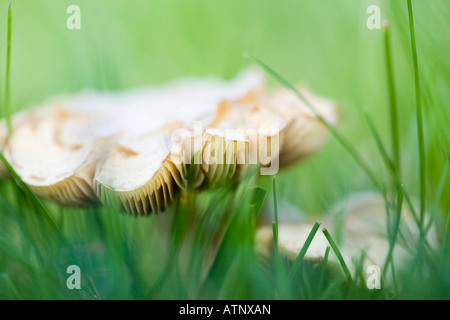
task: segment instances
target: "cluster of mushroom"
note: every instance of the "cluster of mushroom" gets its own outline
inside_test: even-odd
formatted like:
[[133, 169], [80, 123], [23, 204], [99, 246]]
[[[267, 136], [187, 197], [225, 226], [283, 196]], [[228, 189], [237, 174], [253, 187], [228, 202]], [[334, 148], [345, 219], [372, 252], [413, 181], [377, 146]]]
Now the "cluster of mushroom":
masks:
[[[162, 211], [170, 204], [178, 190], [188, 185], [197, 188], [212, 188], [218, 184], [238, 178], [253, 158], [256, 165], [267, 168], [276, 162], [283, 166], [296, 162], [320, 148], [326, 138], [327, 130], [312, 111], [289, 91], [281, 89], [270, 91], [264, 88], [265, 79], [261, 70], [250, 68], [242, 72], [234, 79], [228, 82], [214, 78], [185, 78], [167, 84], [117, 93], [89, 92], [55, 98], [44, 105], [15, 115], [12, 120], [13, 126], [12, 135], [6, 139], [5, 123], [0, 124], [0, 147], [6, 158], [24, 182], [38, 195], [64, 206], [86, 206], [98, 201], [118, 207], [135, 216], [143, 216]], [[304, 91], [324, 119], [332, 124], [337, 122], [337, 110], [334, 102]], [[5, 168], [0, 168], [0, 174], [5, 174]], [[188, 170], [191, 174], [187, 182]]]

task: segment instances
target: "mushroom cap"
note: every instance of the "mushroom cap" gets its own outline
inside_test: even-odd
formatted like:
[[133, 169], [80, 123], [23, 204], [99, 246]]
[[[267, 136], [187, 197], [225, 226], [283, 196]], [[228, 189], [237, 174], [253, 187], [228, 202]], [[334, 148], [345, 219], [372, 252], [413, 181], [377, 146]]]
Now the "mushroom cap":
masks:
[[[295, 261], [303, 246], [314, 224], [304, 223], [300, 224], [296, 224], [279, 224], [278, 234], [279, 238], [278, 244], [280, 253], [289, 260]], [[256, 249], [259, 254], [265, 257], [270, 257], [273, 249], [273, 230], [271, 225], [265, 225], [257, 229], [256, 238]], [[323, 258], [325, 254], [327, 246], [329, 245], [327, 240], [323, 234], [319, 232], [317, 232], [308, 249], [305, 255], [305, 259], [315, 260]]]
[[[185, 138], [183, 142], [183, 150], [191, 150], [188, 154], [194, 155], [192, 161], [187, 162], [189, 171], [191, 172], [189, 184], [190, 188], [211, 188], [238, 179], [242, 171], [246, 165], [246, 159], [248, 152], [248, 139], [237, 131], [231, 131], [231, 134], [223, 135], [220, 131], [216, 131], [211, 129], [205, 129], [202, 133]], [[186, 160], [189, 159], [182, 157]]]
[[[97, 196], [105, 203], [115, 204], [134, 215], [146, 215], [164, 210], [172, 201], [177, 190], [186, 186], [186, 163], [190, 164], [190, 157], [198, 152], [206, 157], [201, 166], [194, 168], [190, 185], [200, 185], [209, 180], [209, 185], [215, 185], [218, 180], [231, 179], [236, 170], [236, 159], [244, 147], [240, 141], [231, 141], [218, 138], [204, 130], [196, 134], [195, 121], [208, 121], [214, 117], [215, 107], [222, 99], [239, 99], [249, 90], [259, 90], [263, 83], [263, 77], [259, 71], [250, 69], [243, 72], [230, 82], [214, 79], [183, 79], [166, 85], [128, 92], [125, 98], [127, 109], [126, 123], [133, 123], [132, 128], [126, 128], [123, 135], [110, 153], [99, 161], [94, 178]], [[223, 144], [227, 158], [234, 158], [229, 166], [205, 166], [205, 163], [212, 164], [211, 150], [217, 150], [218, 144]], [[176, 130], [182, 130], [185, 134], [174, 140]], [[189, 142], [200, 139], [200, 143], [194, 143], [187, 148]]]
[[[353, 270], [357, 268], [352, 258], [359, 258], [364, 250], [365, 254], [364, 268], [373, 265], [383, 266], [389, 250], [389, 239], [387, 231], [386, 208], [384, 200], [380, 195], [371, 193], [353, 194], [334, 207], [330, 215], [324, 219], [322, 224], [334, 235], [339, 234], [338, 247], [348, 267]], [[279, 223], [279, 251], [289, 260], [294, 261], [302, 248], [313, 226], [311, 222], [303, 221], [300, 212], [296, 222], [291, 221]], [[404, 206], [401, 216], [400, 231], [395, 247], [394, 258], [398, 266], [406, 266], [412, 261], [414, 249], [411, 251], [419, 239], [420, 235], [410, 211]], [[265, 223], [257, 229], [256, 238], [256, 248], [260, 255], [266, 258], [271, 256], [273, 249], [273, 233], [271, 224]], [[308, 249], [305, 258], [310, 259], [322, 258], [329, 243], [322, 233], [318, 230]], [[438, 248], [437, 236], [431, 229], [427, 239], [432, 248]], [[330, 263], [337, 263], [336, 255], [329, 255]]]
[[[191, 154], [196, 154], [196, 151], [200, 151], [201, 164], [197, 163], [198, 168], [194, 169], [200, 178], [193, 186], [209, 188], [239, 178], [241, 174], [248, 165], [269, 165], [273, 155], [277, 159], [282, 137], [282, 132], [286, 125], [284, 119], [269, 109], [254, 105], [253, 99], [248, 100], [248, 94], [242, 98], [233, 102], [225, 100], [218, 105], [215, 115], [208, 127], [201, 135], [197, 135], [192, 139], [199, 138], [203, 141], [197, 145], [202, 145], [200, 150], [191, 150]], [[191, 146], [196, 144], [190, 140]]]
[[[103, 92], [84, 92], [73, 95], [56, 97], [41, 107], [15, 116], [13, 120], [13, 132], [4, 149], [5, 156], [27, 185], [39, 195], [63, 205], [76, 206], [87, 205], [99, 199], [105, 203], [115, 205], [134, 215], [143, 215], [164, 210], [170, 203], [178, 190], [186, 186], [186, 174], [190, 171], [189, 186], [200, 188], [209, 188], [238, 179], [247, 165], [269, 166], [275, 160], [284, 163], [291, 163], [316, 150], [323, 142], [325, 130], [314, 115], [294, 97], [282, 90], [268, 95], [262, 91], [265, 80], [262, 70], [249, 68], [229, 82], [215, 78], [185, 78], [166, 84], [137, 89], [119, 93]], [[335, 121], [334, 106], [331, 102], [311, 95], [311, 99], [317, 99], [320, 103], [318, 109], [323, 110], [331, 122]], [[0, 124], [0, 144], [5, 134], [6, 126]], [[204, 128], [197, 130], [195, 121], [202, 121]], [[200, 154], [200, 162], [190, 163], [193, 158], [198, 159]], [[6, 170], [0, 166], [0, 173]]]
[[5, 148], [5, 157], [28, 186], [38, 195], [49, 199], [60, 204], [75, 206], [81, 206], [96, 200], [92, 190], [92, 181], [93, 169], [104, 144], [103, 141], [91, 141], [89, 134], [90, 130], [89, 114], [67, 114], [58, 107], [41, 108], [24, 116], [20, 124], [14, 125], [14, 130]]
[[[364, 250], [366, 253], [366, 259], [365, 266], [372, 265], [383, 266], [389, 249], [389, 239], [386, 215], [386, 206], [385, 201], [381, 195], [369, 192], [353, 194], [337, 205], [333, 210], [337, 214], [333, 214], [330, 219], [341, 221], [341, 225], [337, 225], [336, 228], [340, 228], [342, 236], [342, 245], [348, 257], [354, 256]], [[420, 233], [409, 208], [406, 204], [402, 208], [399, 232], [395, 246], [394, 257], [397, 266], [406, 266], [410, 263], [414, 257], [414, 253], [415, 244], [419, 241]], [[427, 240], [431, 248], [438, 248], [437, 236], [434, 229], [430, 229], [430, 231], [427, 235]]]
[[[292, 92], [287, 90], [279, 90], [270, 93], [264, 98], [269, 106], [271, 108], [282, 116], [288, 123], [284, 135], [284, 142], [280, 154], [280, 165], [285, 166], [292, 164], [314, 153], [321, 148], [328, 134], [328, 129], [310, 108]], [[332, 125], [338, 124], [338, 117], [337, 106], [335, 102], [329, 99], [318, 96], [308, 90], [299, 88], [299, 90], [314, 107], [317, 113], [321, 115], [326, 122]]]
[[185, 184], [185, 167], [181, 160], [180, 148], [176, 145], [167, 149], [167, 142], [168, 136], [162, 132], [156, 132], [139, 138], [130, 140], [123, 139], [118, 141], [109, 154], [101, 159], [97, 166], [94, 178], [97, 196], [105, 203], [111, 205], [116, 205], [120, 208], [124, 208], [129, 213], [135, 215], [147, 215], [153, 212], [163, 211], [172, 201], [176, 193], [178, 187], [183, 188]]

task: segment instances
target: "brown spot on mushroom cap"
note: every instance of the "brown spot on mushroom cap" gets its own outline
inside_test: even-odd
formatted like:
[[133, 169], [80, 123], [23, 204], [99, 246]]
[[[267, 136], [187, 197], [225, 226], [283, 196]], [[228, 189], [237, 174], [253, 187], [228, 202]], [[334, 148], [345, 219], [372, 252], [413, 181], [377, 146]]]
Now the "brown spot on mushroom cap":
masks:
[[[229, 137], [235, 134], [243, 137], [242, 139], [248, 141], [249, 146], [246, 151], [246, 163], [256, 164], [264, 166], [268, 166], [273, 159], [278, 157], [279, 151], [283, 143], [283, 137], [286, 126], [286, 122], [280, 115], [268, 108], [259, 104], [255, 105], [256, 101], [244, 99], [233, 102], [227, 102], [226, 107], [219, 108], [215, 118], [208, 127], [217, 130], [221, 130], [223, 137]], [[246, 101], [244, 104], [240, 101]]]

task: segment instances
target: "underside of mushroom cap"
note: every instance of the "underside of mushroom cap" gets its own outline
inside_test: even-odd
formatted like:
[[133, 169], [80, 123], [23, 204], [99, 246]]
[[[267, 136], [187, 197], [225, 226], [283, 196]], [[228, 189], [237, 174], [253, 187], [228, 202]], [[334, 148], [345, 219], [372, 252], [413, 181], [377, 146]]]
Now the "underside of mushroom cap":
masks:
[[238, 101], [223, 100], [217, 107], [215, 115], [202, 136], [203, 140], [201, 154], [202, 163], [201, 168], [205, 177], [203, 186], [214, 187], [217, 183], [230, 181], [224, 177], [238, 178], [247, 165], [264, 166], [269, 166], [273, 160], [278, 161], [279, 150], [282, 144], [283, 132], [286, 126], [284, 119], [269, 109], [255, 104], [254, 99], [247, 96], [254, 94], [250, 92]]
[[245, 167], [247, 163], [246, 158], [248, 154], [248, 139], [236, 131], [227, 136], [221, 134], [223, 132], [207, 129], [198, 134], [183, 138], [183, 160], [187, 165], [188, 177], [188, 186], [191, 188], [198, 188], [203, 189], [212, 188], [218, 185], [238, 180], [242, 171]]
[[136, 216], [142, 216], [162, 211], [172, 202], [178, 189], [185, 187], [185, 167], [181, 160], [181, 155], [178, 146], [167, 147], [167, 135], [163, 132], [157, 132], [132, 140], [123, 139], [117, 143], [111, 152], [98, 163], [94, 179], [95, 186], [97, 195], [102, 202], [125, 210], [129, 213]]

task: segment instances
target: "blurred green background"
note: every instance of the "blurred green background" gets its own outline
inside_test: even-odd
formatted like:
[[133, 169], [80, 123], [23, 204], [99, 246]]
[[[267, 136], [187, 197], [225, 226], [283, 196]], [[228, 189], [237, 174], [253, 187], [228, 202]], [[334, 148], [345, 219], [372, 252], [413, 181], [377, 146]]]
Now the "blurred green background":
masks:
[[[395, 82], [400, 113], [401, 145], [404, 185], [413, 197], [417, 197], [419, 180], [413, 73], [406, 1], [356, 0], [150, 0], [146, 1], [92, 0], [79, 1], [57, 0], [14, 0], [12, 4], [12, 34], [11, 95], [13, 110], [21, 110], [40, 103], [52, 95], [77, 91], [87, 88], [103, 90], [119, 90], [164, 82], [185, 75], [217, 75], [229, 79], [252, 61], [243, 57], [245, 51], [259, 58], [293, 83], [306, 84], [318, 93], [339, 102], [341, 119], [338, 128], [355, 146], [382, 180], [387, 174], [363, 116], [364, 110], [369, 113], [390, 151], [389, 105], [383, 34], [381, 30], [370, 30], [366, 27], [367, 7], [373, 4], [380, 5], [382, 18], [390, 22]], [[445, 0], [413, 0], [425, 121], [428, 199], [432, 201], [449, 149], [450, 125], [450, 2]], [[319, 153], [297, 165], [283, 170], [278, 177], [278, 196], [310, 214], [325, 215], [332, 205], [352, 192], [374, 189], [371, 182], [338, 143], [332, 137]], [[65, 226], [78, 236], [89, 231], [90, 215], [80, 210], [65, 209]], [[0, 86], [4, 86], [7, 14], [9, 1], [0, 0]], [[155, 218], [137, 220], [121, 216], [103, 222], [114, 228], [116, 224], [132, 233], [153, 224]], [[67, 6], [77, 4], [81, 10], [81, 30], [69, 30], [66, 26]], [[448, 182], [438, 212], [444, 218], [450, 207], [450, 188]], [[147, 250], [157, 250], [157, 238], [147, 240]], [[4, 194], [2, 210], [7, 211], [9, 195]], [[152, 257], [147, 254], [141, 267], [151, 264]], [[6, 275], [14, 288], [16, 278], [5, 271]], [[279, 86], [272, 78], [268, 85]], [[9, 242], [12, 238], [6, 232], [4, 238]]]

